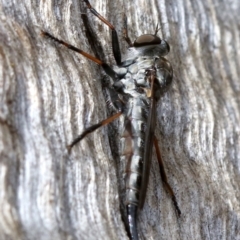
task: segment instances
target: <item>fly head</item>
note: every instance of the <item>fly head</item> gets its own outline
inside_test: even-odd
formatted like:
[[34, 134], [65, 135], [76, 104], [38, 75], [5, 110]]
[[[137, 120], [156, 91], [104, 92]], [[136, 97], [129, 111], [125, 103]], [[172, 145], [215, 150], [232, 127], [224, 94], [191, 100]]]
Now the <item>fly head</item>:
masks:
[[161, 44], [161, 40], [158, 36], [151, 34], [145, 34], [143, 35], [142, 35], [135, 40], [133, 46], [135, 47], [139, 47], [151, 45]]
[[157, 53], [161, 56], [164, 56], [168, 54], [170, 50], [170, 47], [168, 43], [157, 36], [152, 34], [145, 34], [140, 36], [134, 41], [133, 46], [133, 47], [137, 49], [139, 48], [148, 49], [153, 49], [154, 47], [154, 51], [159, 52]]

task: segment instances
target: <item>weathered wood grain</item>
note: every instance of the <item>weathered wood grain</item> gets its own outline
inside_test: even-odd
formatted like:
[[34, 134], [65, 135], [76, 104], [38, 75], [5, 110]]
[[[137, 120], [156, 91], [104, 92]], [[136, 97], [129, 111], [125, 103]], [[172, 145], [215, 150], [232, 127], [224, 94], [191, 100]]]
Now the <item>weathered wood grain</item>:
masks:
[[[100, 67], [78, 55], [40, 37], [40, 30], [42, 29], [114, 65], [111, 49], [109, 30], [88, 12], [82, 2], [74, 0], [58, 1], [24, 1], [2, 0], [0, 4], [0, 74], [0, 239], [6, 240], [59, 239], [105, 239], [128, 239], [120, 214], [119, 171], [116, 126], [101, 129], [90, 135], [72, 150], [71, 154], [67, 154], [66, 145], [86, 127], [103, 119], [108, 115], [101, 81], [108, 79]], [[155, 1], [151, 0], [139, 1], [91, 1], [92, 5], [115, 25], [119, 33], [122, 51], [126, 52], [126, 45], [121, 38], [123, 26], [123, 12], [128, 16], [129, 32], [132, 39], [144, 33], [153, 33], [157, 22], [161, 27], [159, 35], [171, 44], [171, 51], [168, 57], [174, 67], [174, 83], [170, 91], [161, 99], [158, 109], [158, 119], [156, 130], [168, 178], [175, 192], [182, 214], [181, 218], [177, 219], [172, 202], [162, 185], [155, 158], [152, 166], [147, 198], [143, 211], [139, 215], [139, 232], [141, 239], [240, 239], [240, 58], [239, 18], [240, 6], [239, 0], [227, 1]]]

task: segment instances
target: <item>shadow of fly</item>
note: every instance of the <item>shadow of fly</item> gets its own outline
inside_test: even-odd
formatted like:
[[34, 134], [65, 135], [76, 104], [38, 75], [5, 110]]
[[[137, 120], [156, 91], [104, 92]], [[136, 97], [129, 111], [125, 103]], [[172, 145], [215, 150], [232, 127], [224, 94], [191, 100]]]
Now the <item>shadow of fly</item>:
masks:
[[42, 36], [49, 38], [71, 50], [79, 53], [102, 67], [106, 74], [110, 76], [114, 82], [109, 89], [109, 99], [111, 106], [115, 109], [116, 114], [88, 128], [68, 145], [69, 153], [72, 148], [88, 134], [103, 126], [108, 124], [121, 116], [124, 118], [124, 129], [122, 129], [121, 138], [122, 149], [121, 156], [121, 160], [126, 160], [127, 164], [126, 170], [125, 185], [126, 192], [125, 197], [125, 204], [127, 216], [126, 225], [128, 234], [131, 240], [138, 240], [137, 221], [137, 211], [143, 208], [148, 184], [152, 154], [152, 149], [154, 144], [160, 169], [161, 177], [165, 187], [171, 197], [177, 213], [179, 217], [181, 213], [179, 208], [173, 191], [167, 180], [156, 136], [155, 137], [154, 132], [156, 117], [156, 105], [161, 96], [167, 91], [172, 82], [173, 72], [170, 62], [163, 57], [171, 50], [168, 43], [157, 36], [158, 28], [157, 26], [154, 34], [146, 34], [139, 37], [132, 43], [128, 35], [126, 20], [125, 17], [124, 38], [129, 46], [128, 52], [123, 61], [121, 55], [117, 33], [113, 25], [96, 11], [91, 5], [88, 0], [83, 0], [90, 11], [112, 30], [112, 44], [113, 54], [118, 68], [113, 68], [99, 59], [53, 36], [47, 32], [42, 31]]

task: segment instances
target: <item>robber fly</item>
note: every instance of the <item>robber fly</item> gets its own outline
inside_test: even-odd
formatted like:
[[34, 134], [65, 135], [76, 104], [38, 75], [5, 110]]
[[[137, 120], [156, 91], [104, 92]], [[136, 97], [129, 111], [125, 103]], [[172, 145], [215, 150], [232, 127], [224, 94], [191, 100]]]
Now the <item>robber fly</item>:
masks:
[[168, 183], [160, 153], [157, 140], [154, 134], [155, 123], [156, 119], [156, 104], [159, 99], [168, 89], [172, 82], [173, 72], [171, 64], [163, 56], [167, 55], [170, 50], [168, 43], [157, 36], [157, 26], [154, 34], [146, 34], [139, 37], [132, 43], [128, 35], [127, 27], [125, 20], [124, 37], [129, 46], [128, 52], [123, 61], [121, 55], [117, 33], [113, 25], [99, 14], [91, 5], [88, 0], [83, 0], [90, 11], [112, 30], [112, 47], [115, 60], [117, 64], [117, 68], [112, 68], [107, 64], [91, 55], [63, 41], [56, 38], [47, 32], [42, 31], [42, 35], [72, 50], [81, 54], [102, 67], [106, 74], [110, 76], [115, 83], [109, 88], [110, 102], [117, 113], [110, 117], [88, 128], [80, 135], [68, 146], [69, 152], [73, 146], [84, 138], [88, 134], [101, 127], [110, 123], [122, 115], [124, 119], [124, 128], [121, 134], [121, 159], [127, 162], [125, 181], [126, 194], [125, 197], [125, 202], [127, 217], [127, 230], [131, 240], [138, 240], [137, 221], [137, 216], [138, 210], [143, 208], [145, 199], [149, 176], [153, 144], [156, 150], [156, 153], [159, 164], [161, 177], [164, 184], [172, 199], [178, 215], [181, 214], [173, 191]]

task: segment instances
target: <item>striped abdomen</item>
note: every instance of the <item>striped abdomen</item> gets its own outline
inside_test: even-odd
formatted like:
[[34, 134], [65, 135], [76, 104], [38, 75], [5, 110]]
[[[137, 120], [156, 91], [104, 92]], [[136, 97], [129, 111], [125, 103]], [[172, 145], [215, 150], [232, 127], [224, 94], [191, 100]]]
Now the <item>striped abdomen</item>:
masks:
[[122, 153], [121, 160], [126, 161], [126, 173], [125, 177], [126, 187], [126, 194], [125, 203], [126, 205], [131, 204], [138, 206], [139, 200], [139, 194], [141, 187], [142, 181], [143, 162], [144, 144], [145, 134], [146, 118], [147, 112], [146, 114], [146, 109], [148, 109], [148, 102], [144, 99], [130, 99], [129, 101], [128, 110], [125, 116], [126, 118], [125, 127], [125, 131], [123, 131], [121, 139], [122, 147]]

